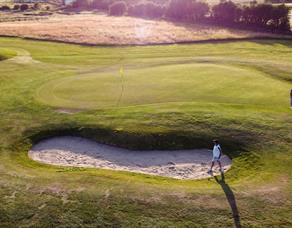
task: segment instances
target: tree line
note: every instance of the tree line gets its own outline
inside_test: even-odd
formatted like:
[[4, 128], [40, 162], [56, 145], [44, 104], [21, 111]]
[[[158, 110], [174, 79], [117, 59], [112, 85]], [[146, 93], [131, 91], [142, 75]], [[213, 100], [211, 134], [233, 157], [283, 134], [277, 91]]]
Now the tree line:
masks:
[[274, 6], [270, 4], [253, 4], [249, 6], [239, 6], [234, 3], [230, 1], [225, 1], [227, 2], [222, 2], [212, 8], [212, 16], [219, 24], [232, 25], [241, 25], [246, 27], [259, 28], [264, 30], [279, 31], [285, 32], [286, 31], [290, 31], [289, 16], [289, 8], [283, 5]]
[[280, 2], [280, 4], [287, 3], [292, 3], [292, 0], [265, 0], [265, 3], [275, 3], [279, 4]]
[[222, 0], [217, 4], [211, 6], [207, 3], [199, 0], [179, 0], [159, 1], [155, 0], [139, 1], [123, 0], [119, 1], [109, 0], [77, 0], [72, 4], [72, 8], [85, 7], [92, 9], [100, 9], [107, 10], [110, 15], [117, 16], [126, 15], [147, 18], [163, 18], [168, 20], [177, 21], [200, 22], [208, 23], [225, 26], [249, 29], [255, 29], [263, 31], [284, 32], [290, 32], [289, 15], [289, 8], [284, 5], [280, 5], [274, 6], [270, 4], [258, 4], [255, 2], [249, 5], [240, 5], [228, 0]]

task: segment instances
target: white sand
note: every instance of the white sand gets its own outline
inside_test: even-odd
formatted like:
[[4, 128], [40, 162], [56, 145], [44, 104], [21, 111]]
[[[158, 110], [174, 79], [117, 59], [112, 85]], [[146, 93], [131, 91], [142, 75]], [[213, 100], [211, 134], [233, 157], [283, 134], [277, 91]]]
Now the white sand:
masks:
[[[207, 172], [209, 168], [212, 157], [212, 151], [207, 149], [182, 150], [166, 151], [136, 151], [118, 148], [97, 143], [93, 141], [78, 137], [72, 137], [66, 136], [64, 137], [57, 137], [42, 141], [34, 146], [29, 152], [29, 157], [34, 160], [44, 163], [63, 166], [86, 167], [92, 167], [115, 170], [126, 171], [169, 177], [180, 179], [198, 179], [205, 178], [210, 176]], [[231, 167], [231, 160], [226, 156], [222, 156], [222, 163], [225, 171]], [[216, 167], [213, 174], [219, 174], [218, 167]]]

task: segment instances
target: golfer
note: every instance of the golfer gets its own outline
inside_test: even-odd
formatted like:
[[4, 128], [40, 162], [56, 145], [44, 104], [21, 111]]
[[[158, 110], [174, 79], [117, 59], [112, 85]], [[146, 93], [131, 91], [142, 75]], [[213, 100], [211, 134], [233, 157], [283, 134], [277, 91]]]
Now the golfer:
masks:
[[222, 150], [218, 141], [219, 140], [213, 140], [214, 144], [213, 151], [213, 157], [210, 170], [209, 169], [208, 173], [212, 173], [213, 172], [212, 170], [215, 162], [217, 162], [220, 168], [220, 171], [223, 172], [223, 171], [220, 160], [222, 154]]
[[290, 95], [290, 107], [292, 110], [292, 90], [291, 88]]

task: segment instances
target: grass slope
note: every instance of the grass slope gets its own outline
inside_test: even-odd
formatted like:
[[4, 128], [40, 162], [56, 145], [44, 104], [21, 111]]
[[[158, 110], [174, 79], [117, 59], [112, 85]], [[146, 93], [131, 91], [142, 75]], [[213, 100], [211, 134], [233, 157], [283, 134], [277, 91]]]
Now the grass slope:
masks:
[[16, 56], [16, 52], [12, 50], [4, 48], [0, 48], [0, 61], [8, 59], [12, 57]]
[[[0, 103], [1, 107], [0, 134], [0, 227], [18, 226], [49, 227], [53, 226], [124, 227], [150, 226], [157, 227], [207, 227], [230, 226], [240, 223], [244, 226], [292, 226], [291, 164], [292, 118], [288, 98], [291, 85], [292, 41], [262, 41], [211, 43], [206, 44], [135, 47], [92, 47], [0, 38], [0, 49], [25, 54], [25, 58], [16, 58], [0, 62]], [[210, 140], [216, 136], [220, 139], [225, 152], [233, 158], [233, 168], [225, 175], [225, 182], [219, 178], [197, 181], [183, 181], [130, 173], [90, 169], [54, 167], [37, 163], [28, 159], [27, 152], [32, 143], [46, 137], [63, 134], [80, 135], [102, 142], [129, 148], [164, 149], [210, 147]], [[70, 116], [55, 111], [62, 108], [80, 111]], [[124, 94], [118, 104], [122, 79], [124, 84]], [[119, 77], [120, 66], [124, 66], [124, 78]], [[27, 57], [30, 52], [34, 62]]]

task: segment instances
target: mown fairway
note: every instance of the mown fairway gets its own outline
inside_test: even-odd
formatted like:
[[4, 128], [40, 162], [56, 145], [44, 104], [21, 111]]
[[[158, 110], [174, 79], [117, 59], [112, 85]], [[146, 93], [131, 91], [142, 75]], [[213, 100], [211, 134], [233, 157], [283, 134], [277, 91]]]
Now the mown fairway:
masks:
[[[0, 227], [24, 226], [45, 227], [61, 226], [70, 227], [86, 226], [131, 227], [202, 227], [229, 227], [239, 223], [243, 226], [292, 226], [292, 177], [292, 112], [289, 108], [289, 95], [292, 84], [292, 41], [261, 40], [183, 45], [135, 47], [83, 47], [74, 45], [0, 38], [0, 126]], [[219, 138], [226, 154], [233, 158], [233, 166], [225, 176], [225, 182], [213, 178], [197, 181], [180, 181], [172, 179], [122, 172], [88, 169], [54, 167], [37, 163], [28, 159], [27, 152], [33, 143], [43, 138], [62, 134], [78, 135], [94, 139], [100, 142], [136, 149], [210, 148], [212, 138]]]

